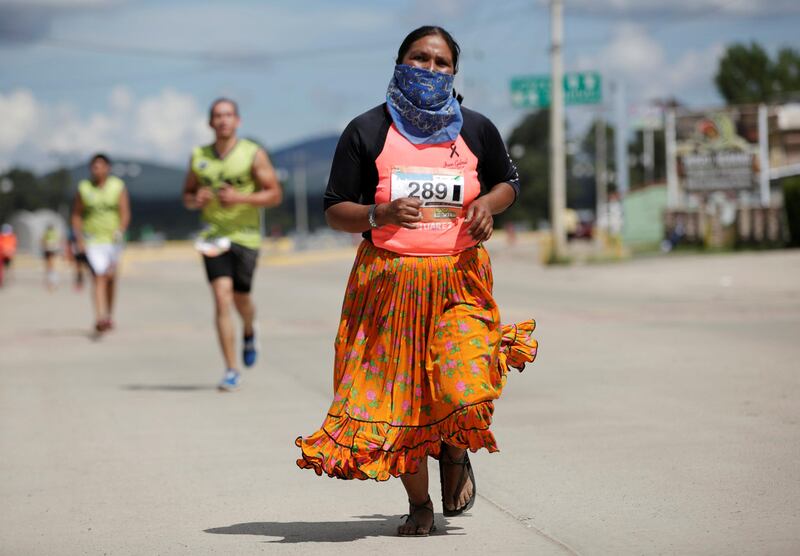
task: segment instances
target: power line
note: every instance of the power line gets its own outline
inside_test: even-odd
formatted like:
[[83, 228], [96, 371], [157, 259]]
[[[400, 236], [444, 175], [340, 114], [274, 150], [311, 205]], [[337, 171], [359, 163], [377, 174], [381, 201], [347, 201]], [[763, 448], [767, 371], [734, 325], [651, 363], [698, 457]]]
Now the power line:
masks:
[[[342, 54], [380, 53], [382, 49], [397, 46], [397, 41], [385, 39], [369, 43], [334, 45], [271, 52], [267, 51], [237, 50], [222, 51], [217, 49], [207, 50], [191, 50], [160, 47], [146, 47], [135, 45], [101, 43], [81, 39], [51, 37], [42, 39], [38, 43], [48, 46], [104, 54], [113, 54], [162, 59], [167, 58], [208, 63], [244, 66], [258, 66], [262, 68], [266, 65], [307, 58], [334, 56]], [[478, 18], [464, 16], [460, 21], [467, 21], [465, 31], [508, 18], [510, 14], [518, 15], [521, 10], [537, 7], [527, 0], [504, 10], [494, 10], [490, 17]]]
[[337, 55], [343, 52], [352, 53], [361, 50], [368, 52], [375, 48], [386, 46], [390, 42], [384, 41], [368, 44], [331, 46], [297, 50], [269, 52], [265, 51], [230, 51], [210, 50], [194, 51], [177, 49], [141, 47], [132, 45], [125, 45], [101, 44], [83, 40], [50, 38], [40, 41], [48, 46], [71, 49], [103, 54], [118, 54], [142, 57], [162, 59], [166, 58], [215, 64], [261, 66], [283, 61], [294, 60], [310, 57], [322, 57], [330, 55]]
[[[166, 59], [204, 64], [200, 67], [153, 73], [127, 74], [119, 78], [138, 82], [169, 77], [179, 77], [223, 71], [254, 72], [263, 71], [267, 67], [290, 61], [345, 55], [352, 56], [385, 56], [387, 51], [397, 46], [397, 41], [384, 39], [370, 43], [365, 43], [317, 47], [275, 52], [243, 50], [222, 51], [218, 50], [194, 50], [119, 44], [98, 43], [81, 39], [50, 37], [41, 40], [39, 44], [46, 47], [81, 51], [99, 54], [126, 55], [162, 60]], [[482, 31], [500, 22], [518, 23], [521, 19], [516, 16], [522, 11], [540, 7], [530, 0], [524, 0], [520, 3], [505, 6], [502, 10], [495, 9], [486, 17], [463, 17], [456, 21], [463, 23], [456, 27], [460, 34], [470, 34], [475, 31]], [[40, 87], [51, 85], [62, 89], [83, 90], [99, 87], [107, 87], [109, 82], [118, 78], [105, 77], [96, 81], [84, 81], [66, 86], [63, 81], [49, 81], [34, 83]], [[462, 58], [482, 56], [482, 49], [465, 48], [462, 52]]]

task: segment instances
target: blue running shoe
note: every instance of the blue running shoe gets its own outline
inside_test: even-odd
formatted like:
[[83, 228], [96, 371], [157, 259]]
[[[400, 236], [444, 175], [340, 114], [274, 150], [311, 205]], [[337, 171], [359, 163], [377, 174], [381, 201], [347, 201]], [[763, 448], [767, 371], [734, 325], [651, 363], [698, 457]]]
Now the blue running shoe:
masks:
[[257, 359], [258, 352], [257, 333], [257, 329], [254, 325], [253, 332], [250, 336], [245, 335], [243, 340], [242, 355], [243, 362], [245, 367], [250, 367], [254, 365]]
[[236, 390], [241, 387], [241, 375], [237, 370], [233, 369], [227, 369], [222, 380], [218, 385], [218, 389], [221, 391], [228, 391], [228, 392]]

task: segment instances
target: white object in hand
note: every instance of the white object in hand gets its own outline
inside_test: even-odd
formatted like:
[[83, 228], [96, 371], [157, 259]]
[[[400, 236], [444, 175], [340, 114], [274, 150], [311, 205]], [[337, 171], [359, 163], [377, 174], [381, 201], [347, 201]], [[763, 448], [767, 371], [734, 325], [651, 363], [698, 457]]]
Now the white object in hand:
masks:
[[225, 237], [210, 237], [206, 238], [199, 238], [195, 243], [195, 249], [206, 256], [213, 257], [220, 255], [228, 251], [231, 246], [231, 242], [229, 238]]

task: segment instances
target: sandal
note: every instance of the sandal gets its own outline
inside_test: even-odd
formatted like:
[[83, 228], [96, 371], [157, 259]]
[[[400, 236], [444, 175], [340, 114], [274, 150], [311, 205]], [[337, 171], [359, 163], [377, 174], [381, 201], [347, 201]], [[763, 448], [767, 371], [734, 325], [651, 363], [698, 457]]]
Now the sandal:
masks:
[[[444, 517], [452, 517], [460, 515], [473, 507], [475, 501], [477, 490], [474, 473], [469, 459], [468, 452], [465, 450], [464, 457], [459, 461], [452, 459], [447, 451], [446, 444], [442, 443], [439, 460], [440, 480], [442, 493], [443, 513]], [[468, 477], [472, 483], [473, 493], [468, 501], [463, 507], [450, 510], [448, 510], [445, 501], [445, 486], [443, 465], [459, 465], [463, 468], [457, 486], [453, 491], [454, 495], [461, 492], [465, 485]]]
[[[409, 513], [401, 517], [401, 519], [406, 519], [406, 524], [410, 521], [415, 527], [415, 533], [401, 533], [398, 527], [398, 536], [405, 537], [426, 537], [436, 531], [436, 527], [435, 522], [432, 522], [430, 529], [424, 533], [417, 533], [419, 526], [414, 516], [419, 512], [425, 511], [430, 512], [432, 516], [434, 516], [433, 505], [429, 495], [427, 499], [423, 504], [414, 504], [409, 499]], [[431, 507], [427, 507], [430, 502]]]

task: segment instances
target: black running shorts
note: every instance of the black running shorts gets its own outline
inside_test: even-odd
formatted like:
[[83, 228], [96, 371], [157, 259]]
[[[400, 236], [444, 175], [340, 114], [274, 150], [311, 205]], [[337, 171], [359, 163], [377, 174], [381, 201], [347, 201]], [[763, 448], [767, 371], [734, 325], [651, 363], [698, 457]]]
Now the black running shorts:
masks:
[[233, 291], [241, 293], [247, 293], [251, 292], [252, 281], [257, 262], [259, 250], [247, 248], [237, 244], [232, 244], [230, 249], [226, 252], [214, 257], [203, 256], [207, 276], [209, 283], [220, 277], [230, 277], [233, 281]]

